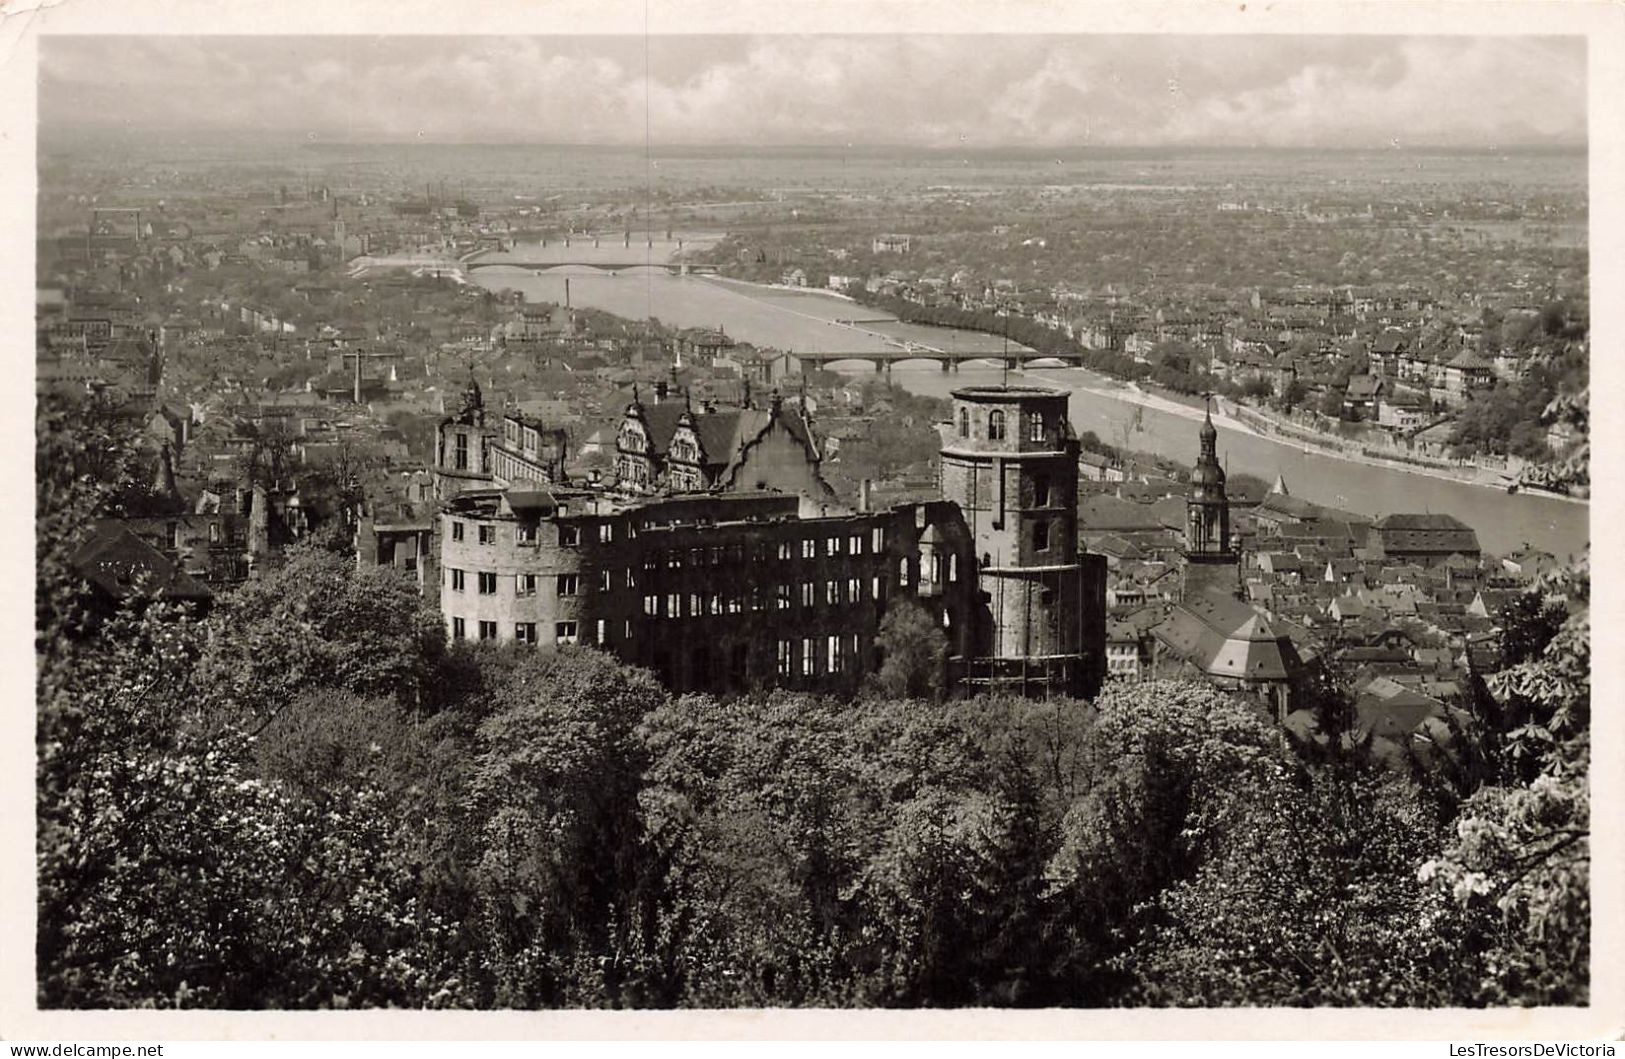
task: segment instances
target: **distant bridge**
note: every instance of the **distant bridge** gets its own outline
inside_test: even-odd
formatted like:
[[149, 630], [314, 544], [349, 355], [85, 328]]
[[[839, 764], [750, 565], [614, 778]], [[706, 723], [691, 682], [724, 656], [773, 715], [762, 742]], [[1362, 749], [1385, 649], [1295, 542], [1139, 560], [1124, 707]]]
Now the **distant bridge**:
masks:
[[641, 260], [616, 261], [612, 260], [531, 262], [521, 261], [483, 260], [470, 258], [465, 260], [464, 267], [469, 272], [484, 268], [506, 267], [539, 273], [546, 273], [568, 268], [586, 268], [612, 275], [631, 269], [658, 269], [674, 275], [711, 275], [717, 272], [716, 266]]
[[834, 362], [859, 361], [871, 363], [877, 373], [888, 373], [894, 364], [916, 361], [938, 362], [943, 372], [958, 371], [960, 364], [970, 361], [982, 361], [1016, 370], [1040, 360], [1058, 361], [1068, 366], [1083, 367], [1082, 355], [1054, 356], [1030, 350], [1012, 351], [1008, 354], [997, 353], [945, 350], [913, 343], [881, 351], [814, 351], [792, 352], [787, 355], [797, 359], [803, 366], [826, 367]]

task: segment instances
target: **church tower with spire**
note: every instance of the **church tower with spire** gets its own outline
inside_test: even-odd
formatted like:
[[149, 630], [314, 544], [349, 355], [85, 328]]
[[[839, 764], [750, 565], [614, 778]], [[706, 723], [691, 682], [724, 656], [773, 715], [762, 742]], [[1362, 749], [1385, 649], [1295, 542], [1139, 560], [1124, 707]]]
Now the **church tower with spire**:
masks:
[[1229, 508], [1225, 490], [1225, 474], [1216, 454], [1217, 433], [1209, 408], [1199, 433], [1200, 452], [1191, 476], [1191, 492], [1188, 498], [1184, 546], [1182, 558], [1182, 599], [1191, 600], [1211, 591], [1238, 597], [1241, 591], [1239, 556], [1233, 546], [1230, 533]]

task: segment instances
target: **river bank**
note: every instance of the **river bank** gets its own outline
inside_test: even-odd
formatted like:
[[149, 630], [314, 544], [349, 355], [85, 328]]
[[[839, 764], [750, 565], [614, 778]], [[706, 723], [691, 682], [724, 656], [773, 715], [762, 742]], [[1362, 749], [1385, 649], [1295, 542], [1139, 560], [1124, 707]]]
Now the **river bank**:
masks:
[[[1315, 454], [1348, 463], [1506, 492], [1506, 483], [1499, 472], [1481, 467], [1460, 470], [1348, 451], [1344, 446], [1347, 442], [1335, 435], [1320, 435], [1323, 445], [1306, 436], [1309, 432], [1294, 433], [1260, 430], [1225, 405], [1257, 414], [1256, 410], [1229, 398], [1215, 398], [1213, 408], [1214, 424], [1252, 437], [1284, 444], [1304, 443], [1313, 447]], [[1156, 410], [1195, 422], [1201, 421], [1207, 413], [1201, 405], [1183, 401], [1158, 393], [1142, 384], [1094, 385], [1080, 383], [1067, 388]], [[1586, 506], [1589, 502], [1587, 498], [1545, 493], [1548, 498]], [[1042, 379], [1030, 379], [1037, 382], [1047, 382]], [[1011, 373], [1025, 376], [1025, 372]]]
[[[987, 366], [964, 360], [956, 372], [944, 372], [927, 358], [894, 364], [889, 377], [910, 392], [943, 398], [959, 387], [999, 383], [1006, 376], [998, 364], [1003, 338], [924, 325], [876, 324], [859, 330], [835, 322], [853, 317], [854, 303], [817, 290], [784, 291], [711, 277], [677, 276], [642, 270], [636, 275], [572, 276], [575, 303], [634, 319], [656, 317], [671, 327], [722, 327], [735, 339], [789, 351], [849, 350], [857, 360], [839, 367], [845, 374], [871, 377], [872, 363], [860, 362], [866, 353], [895, 350], [901, 340], [991, 359]], [[1390, 513], [1431, 511], [1452, 514], [1476, 529], [1486, 550], [1505, 554], [1528, 544], [1561, 557], [1582, 553], [1590, 539], [1587, 505], [1522, 490], [1517, 494], [1372, 460], [1351, 459], [1244, 427], [1224, 409], [1216, 423], [1222, 432], [1221, 455], [1231, 473], [1249, 473], [1269, 481], [1280, 473], [1296, 497], [1377, 517]], [[1199, 398], [1193, 407], [1149, 392], [1133, 392], [1114, 380], [1083, 369], [1030, 366], [1008, 373], [1071, 391], [1070, 412], [1077, 431], [1091, 430], [1112, 444], [1127, 436], [1126, 446], [1189, 465], [1196, 452], [1195, 422], [1202, 415]], [[468, 277], [481, 287], [518, 289], [532, 300], [562, 302], [564, 276], [513, 269], [478, 269]]]

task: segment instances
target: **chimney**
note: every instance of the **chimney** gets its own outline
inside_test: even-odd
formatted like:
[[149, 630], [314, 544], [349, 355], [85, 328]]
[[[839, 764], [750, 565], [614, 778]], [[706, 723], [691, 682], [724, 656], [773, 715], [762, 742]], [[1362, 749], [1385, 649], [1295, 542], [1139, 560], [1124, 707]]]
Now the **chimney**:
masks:
[[177, 495], [175, 476], [172, 462], [170, 445], [166, 442], [160, 448], [159, 465], [156, 478], [154, 492], [161, 496], [172, 497]]
[[565, 309], [569, 309], [571, 304], [570, 279], [567, 275], [564, 279]]
[[861, 480], [859, 490], [858, 507], [859, 513], [869, 513], [871, 509], [871, 500], [872, 480], [866, 477]]
[[267, 493], [263, 485], [256, 483], [253, 487], [251, 495], [251, 507], [248, 513], [250, 522], [248, 548], [250, 555], [257, 558], [265, 556], [269, 550], [269, 505]]

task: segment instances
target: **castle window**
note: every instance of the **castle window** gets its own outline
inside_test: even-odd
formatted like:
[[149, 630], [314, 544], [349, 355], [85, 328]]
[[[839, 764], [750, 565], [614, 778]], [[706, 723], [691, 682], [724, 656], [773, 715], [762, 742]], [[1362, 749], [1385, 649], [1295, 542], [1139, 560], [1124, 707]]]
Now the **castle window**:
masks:
[[558, 574], [556, 580], [556, 594], [561, 597], [574, 596], [578, 594], [578, 576], [574, 574]]
[[1043, 416], [1037, 412], [1030, 414], [1028, 422], [1029, 427], [1028, 436], [1029, 440], [1035, 442], [1041, 442], [1045, 440], [1045, 426]]
[[454, 467], [458, 470], [467, 470], [469, 465], [469, 459], [468, 438], [466, 434], [460, 432], [456, 434], [455, 447], [455, 460]]
[[1032, 479], [1033, 499], [1033, 505], [1037, 507], [1045, 507], [1051, 504], [1050, 490], [1050, 483], [1047, 475], [1035, 474]]
[[454, 617], [452, 620], [452, 638], [455, 640], [462, 640], [466, 638], [465, 621], [462, 617]]
[[873, 553], [878, 554], [882, 552], [884, 545], [883, 529], [880, 527], [875, 527], [872, 531], [871, 549]]
[[989, 413], [988, 424], [988, 439], [996, 441], [1005, 439], [1005, 416], [1002, 410], [995, 409]]
[[804, 676], [811, 676], [816, 674], [817, 657], [815, 637], [804, 637], [801, 643], [801, 671]]
[[579, 529], [576, 525], [562, 524], [559, 527], [559, 543], [561, 547], [576, 547], [579, 543]]
[[792, 652], [792, 641], [780, 638], [777, 642], [777, 672], [780, 677], [788, 678], [794, 674], [794, 666]]
[[666, 607], [665, 616], [669, 618], [681, 617], [681, 593], [669, 593], [666, 597]]
[[537, 641], [536, 623], [532, 622], [515, 624], [515, 640], [520, 643], [535, 645]]
[[959, 410], [958, 417], [958, 433], [961, 438], [968, 438], [970, 433], [970, 419], [968, 409], [963, 407]]
[[791, 542], [787, 541], [779, 541], [777, 551], [778, 559], [782, 561], [789, 560], [792, 556], [792, 551]]
[[555, 643], [561, 645], [570, 645], [578, 643], [578, 623], [573, 621], [555, 623]]
[[1041, 520], [1033, 524], [1033, 546], [1035, 551], [1048, 551], [1050, 544], [1050, 528], [1048, 520]]
[[811, 607], [815, 605], [816, 596], [815, 593], [815, 582], [808, 581], [801, 584], [801, 605], [804, 607]]
[[515, 592], [517, 596], [533, 596], [536, 592], [536, 574], [516, 574], [515, 579]]
[[854, 603], [862, 601], [863, 595], [863, 590], [862, 579], [858, 577], [853, 577], [848, 579], [847, 588], [847, 594], [848, 602]]
[[515, 539], [517, 544], [521, 546], [536, 546], [538, 539], [538, 527], [533, 524], [521, 524], [515, 527]]
[[948, 580], [951, 582], [957, 581], [958, 574], [957, 569], [957, 555], [951, 553], [948, 558]]
[[605, 523], [599, 526], [599, 539], [600, 543], [611, 543], [613, 540], [613, 524]]
[[848, 554], [854, 556], [860, 556], [863, 552], [863, 537], [857, 533], [849, 537], [848, 542]]
[[595, 642], [599, 644], [607, 643], [607, 623], [605, 619], [598, 619], [596, 623], [596, 631]]
[[493, 572], [478, 572], [478, 593], [482, 595], [491, 595], [497, 592], [497, 574]]
[[493, 640], [497, 639], [497, 623], [494, 621], [482, 621], [478, 622], [478, 639], [482, 641]]
[[776, 586], [776, 607], [780, 610], [786, 610], [790, 608], [791, 604], [791, 586], [787, 583], [781, 583]]
[[489, 545], [494, 543], [495, 539], [495, 527], [488, 525], [479, 525], [477, 528], [479, 545]]
[[600, 592], [608, 592], [612, 590], [613, 581], [612, 572], [608, 569], [604, 569], [600, 571]]
[[802, 540], [802, 559], [809, 559], [815, 558], [817, 553], [817, 542], [810, 538]]
[[826, 605], [837, 605], [841, 602], [840, 595], [840, 583], [836, 580], [832, 579], [826, 583]]
[[460, 521], [452, 521], [452, 540], [455, 542], [461, 542], [464, 538], [464, 524]]
[[450, 568], [448, 570], [451, 588], [455, 592], [461, 592], [465, 591], [465, 573], [462, 569]]

